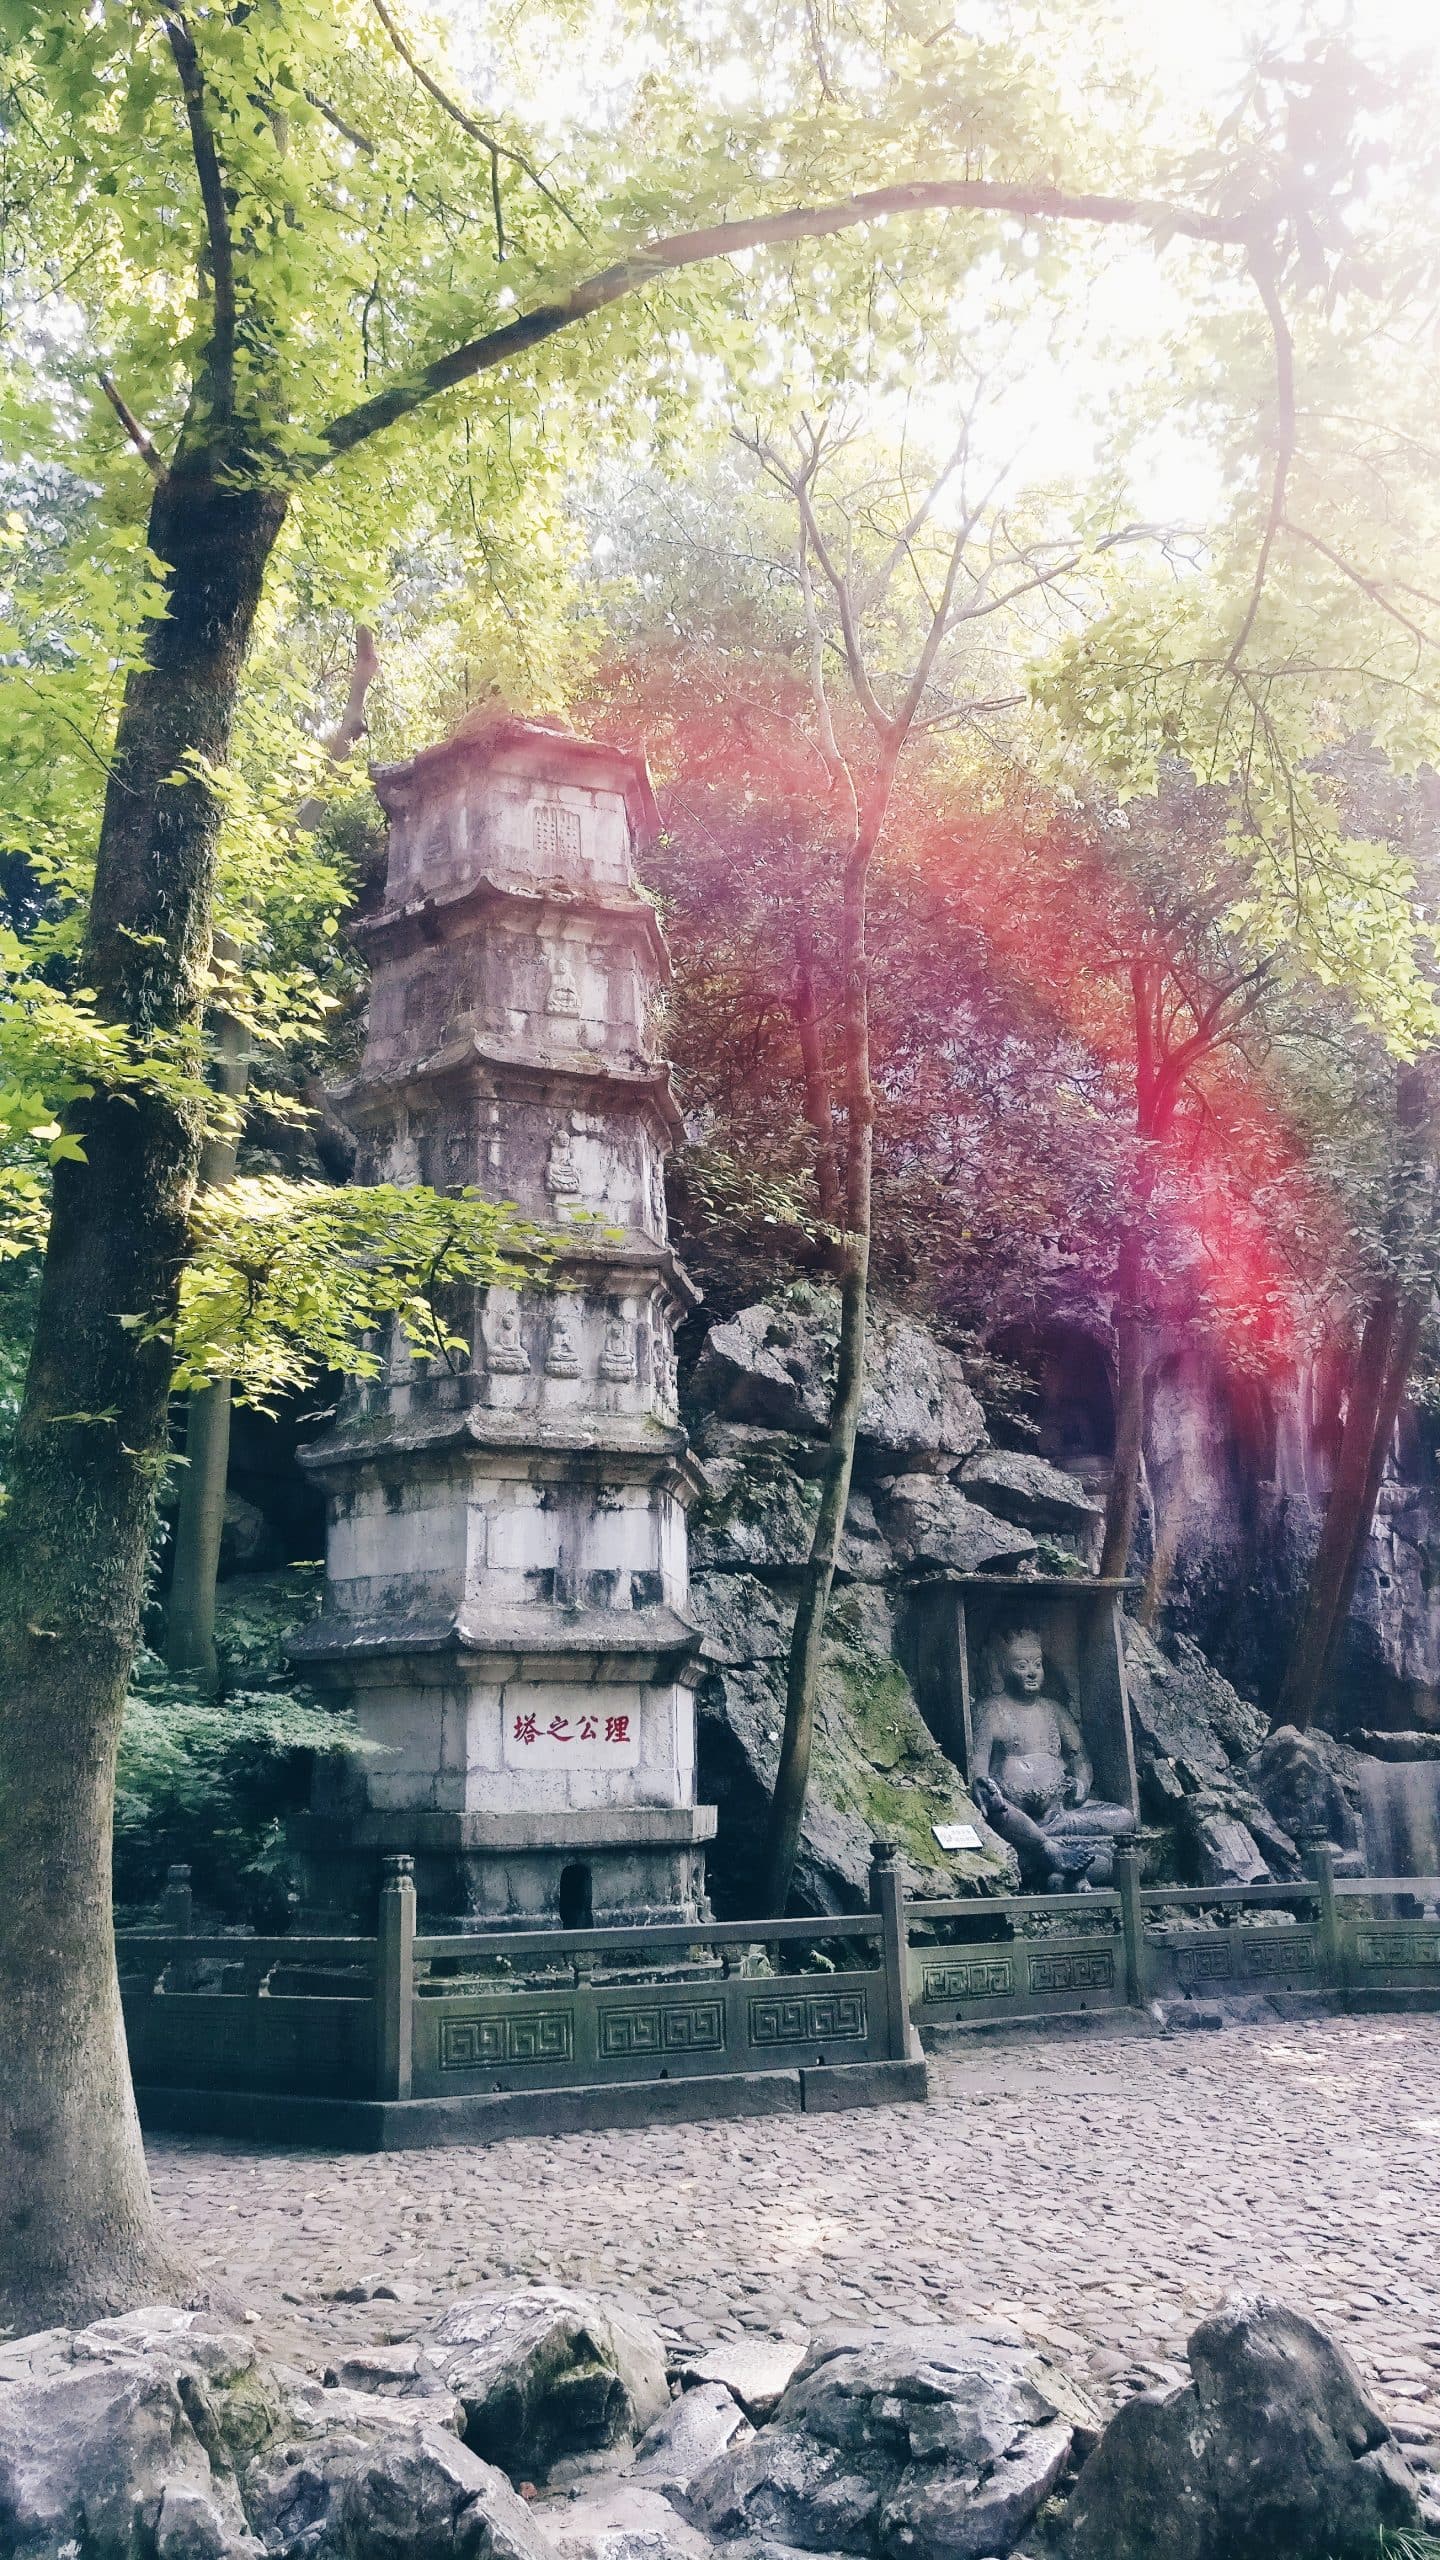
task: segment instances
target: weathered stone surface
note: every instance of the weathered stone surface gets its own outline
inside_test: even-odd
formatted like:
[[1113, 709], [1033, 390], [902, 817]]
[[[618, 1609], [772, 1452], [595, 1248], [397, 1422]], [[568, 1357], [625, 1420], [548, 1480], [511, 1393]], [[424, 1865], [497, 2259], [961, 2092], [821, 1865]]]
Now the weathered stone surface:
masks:
[[[1440, 1761], [1440, 1732], [1419, 1730], [1413, 1731], [1381, 1731], [1361, 1729], [1350, 1734], [1349, 1741], [1359, 1752], [1391, 1762], [1417, 1760]], [[1276, 1733], [1290, 1731], [1294, 1728], [1278, 1728]]]
[[1312, 2322], [1272, 2299], [1239, 2297], [1193, 2331], [1188, 2351], [1193, 2381], [1166, 2395], [1144, 2394], [1117, 2412], [1080, 2473], [1056, 2545], [1065, 2560], [1356, 2560], [1378, 2548], [1381, 2534], [1415, 2526], [1421, 2512], [1415, 2480], [1387, 2427], [1366, 2399], [1350, 2359]]
[[[795, 1886], [797, 1907], [818, 1912], [853, 1911], [865, 1905], [872, 1838], [884, 1835], [897, 1841], [912, 1891], [941, 1894], [1013, 1876], [1013, 1859], [983, 1826], [956, 1769], [930, 1736], [893, 1652], [894, 1622], [886, 1596], [874, 1585], [857, 1584], [836, 1596], [829, 1617], [815, 1745]], [[777, 1769], [784, 1710], [785, 1663], [794, 1606], [752, 1577], [706, 1574], [691, 1586], [690, 1608], [702, 1627], [715, 1629], [717, 1654], [697, 1689], [698, 1789], [703, 1800], [718, 1804], [724, 1865], [712, 1869], [712, 1888], [727, 1914], [753, 1910], [765, 1814]], [[981, 1833], [980, 1850], [942, 1853], [934, 1839], [932, 1824], [969, 1823]]]
[[801, 2341], [751, 2336], [721, 2342], [687, 2367], [687, 2376], [700, 2383], [720, 2383], [732, 2393], [752, 2420], [759, 2424], [771, 2415], [807, 2353]]
[[1247, 1778], [1274, 1820], [1294, 1839], [1317, 1833], [1343, 1851], [1356, 1850], [1361, 1842], [1355, 1786], [1346, 1784], [1344, 1775], [1355, 1756], [1320, 1733], [1282, 1724], [1269, 1733], [1247, 1763]]
[[820, 1484], [796, 1471], [796, 1442], [791, 1434], [757, 1431], [745, 1432], [746, 1446], [699, 1459], [704, 1490], [690, 1517], [690, 1548], [693, 1568], [772, 1573], [796, 1570], [809, 1554], [819, 1502]]
[[692, 1578], [689, 1602], [691, 1614], [705, 1632], [707, 1660], [716, 1665], [734, 1667], [784, 1660], [788, 1651], [794, 1604], [783, 1591], [753, 1575], [703, 1571]]
[[1198, 1883], [1220, 1885], [1265, 1883], [1271, 1873], [1247, 1825], [1236, 1816], [1219, 1809], [1198, 1811], [1190, 1826]]
[[290, 2560], [422, 2560], [548, 2560], [548, 2546], [504, 2475], [469, 2451], [448, 2430], [398, 2402], [345, 2391], [318, 2391], [300, 2398], [291, 2413], [291, 2429], [252, 2469], [245, 2482], [245, 2504], [266, 2551]]
[[205, 2326], [191, 2313], [159, 2307], [77, 2331], [49, 2330], [0, 2347], [0, 2548], [10, 2560], [57, 2560], [67, 2547], [91, 2560], [131, 2560], [132, 2553], [153, 2551], [156, 2560], [237, 2560], [259, 2552], [240, 2498], [234, 2469], [282, 2420], [281, 2396], [247, 2339]]
[[670, 2406], [663, 2347], [649, 2324], [584, 2294], [548, 2283], [520, 2292], [481, 2292], [453, 2304], [427, 2335], [426, 2354], [463, 2406], [465, 2443], [516, 2479], [541, 2481], [556, 2458], [635, 2440]]
[[1081, 1482], [1036, 1454], [986, 1448], [967, 1459], [958, 1471], [957, 1482], [997, 1515], [1031, 1529], [1085, 1533], [1103, 1522], [1103, 1506], [1090, 1498]]
[[[730, 1420], [817, 1436], [825, 1430], [838, 1334], [838, 1302], [833, 1291], [805, 1287], [740, 1311], [730, 1322], [712, 1328], [697, 1364], [693, 1391], [699, 1404]], [[948, 1467], [978, 1448], [985, 1437], [983, 1413], [965, 1381], [962, 1363], [921, 1325], [895, 1310], [876, 1304], [871, 1313], [856, 1457], [863, 1468], [896, 1471], [903, 1464]]]
[[375, 2396], [430, 2402], [426, 2413], [459, 2435], [464, 2418], [459, 2402], [423, 2350], [418, 2345], [376, 2345], [356, 2351], [325, 2370], [325, 2386]]
[[[411, 2401], [312, 2382], [265, 2365], [248, 2339], [207, 2324], [205, 2316], [159, 2306], [75, 2332], [53, 2329], [0, 2350], [0, 2550], [7, 2560], [257, 2560], [491, 2560], [546, 2560], [547, 2546], [506, 2479], [463, 2447], [449, 2428], [450, 2402]], [[381, 2352], [352, 2362], [381, 2372]]]
[[[695, 1445], [704, 1489], [689, 1518], [692, 1571], [755, 1572], [763, 1577], [789, 1579], [809, 1555], [819, 1500], [816, 1445], [789, 1435], [709, 1420], [697, 1432]], [[870, 1496], [856, 1488], [850, 1496], [837, 1564], [838, 1581], [885, 1581], [897, 1573], [899, 1561], [882, 1532]]]
[[701, 2380], [681, 2393], [642, 2438], [636, 2454], [635, 2475], [650, 2483], [683, 2489], [735, 2442], [746, 2440], [754, 2432], [742, 2406], [721, 2380]]
[[1267, 1717], [1243, 1699], [1187, 1637], [1172, 1637], [1165, 1652], [1134, 1620], [1124, 1620], [1126, 1659], [1137, 1742], [1152, 1755], [1165, 1757], [1192, 1768], [1198, 1781], [1223, 1779], [1258, 1749], [1269, 1729]]
[[709, 1331], [694, 1373], [693, 1392], [698, 1402], [729, 1421], [760, 1425], [766, 1429], [819, 1435], [826, 1427], [827, 1404], [816, 1344], [816, 1330], [805, 1309], [776, 1302], [759, 1302]]
[[1260, 1882], [1270, 1877], [1288, 1880], [1300, 1874], [1301, 1860], [1293, 1837], [1278, 1823], [1252, 1782], [1253, 1754], [1269, 1728], [1263, 1714], [1244, 1700], [1186, 1637], [1171, 1637], [1165, 1652], [1142, 1627], [1127, 1618], [1122, 1624], [1143, 1813], [1174, 1828], [1183, 1871], [1196, 1883]]
[[1035, 1554], [1036, 1542], [1028, 1531], [1001, 1520], [946, 1482], [928, 1474], [912, 1473], [881, 1481], [875, 1488], [876, 1515], [898, 1557], [908, 1566], [921, 1569], [945, 1569], [966, 1575], [1008, 1566]]
[[545, 2495], [532, 2510], [561, 2560], [713, 2560], [713, 2544], [680, 2513], [674, 2501], [678, 2482], [665, 2480], [662, 2469], [637, 2460], [631, 2465], [602, 2464], [596, 2457], [588, 2473], [571, 2481], [560, 2495]]
[[970, 2560], [1008, 2548], [1036, 2512], [1066, 2462], [1080, 2405], [1075, 2389], [1013, 2331], [999, 2327], [862, 2333], [812, 2346], [770, 2425], [747, 2444], [731, 2449], [690, 2487], [688, 2509], [719, 2538], [776, 2539], [805, 2550], [883, 2554], [891, 2560]]

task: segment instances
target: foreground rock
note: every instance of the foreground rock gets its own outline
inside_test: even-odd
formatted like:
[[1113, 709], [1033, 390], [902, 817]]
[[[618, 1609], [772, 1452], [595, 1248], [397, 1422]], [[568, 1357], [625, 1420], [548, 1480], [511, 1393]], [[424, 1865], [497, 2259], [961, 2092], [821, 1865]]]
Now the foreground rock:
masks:
[[754, 2431], [738, 2401], [721, 2381], [702, 2381], [682, 2393], [648, 2431], [637, 2449], [634, 2477], [646, 2485], [683, 2490], [733, 2445], [750, 2439]]
[[671, 2403], [663, 2350], [658, 2334], [640, 2319], [559, 2285], [543, 2284], [521, 2293], [483, 2292], [454, 2303], [427, 2336], [424, 2358], [462, 2405], [464, 2441], [472, 2451], [518, 2480], [540, 2482], [559, 2457], [603, 2450], [641, 2437]]
[[886, 2560], [976, 2560], [1011, 2549], [1060, 2476], [1071, 2453], [1075, 2424], [1091, 2422], [1094, 2412], [1067, 2380], [1012, 2331], [932, 2328], [897, 2334], [866, 2332], [813, 2346], [769, 2425], [747, 2443], [733, 2447], [691, 2484], [686, 2511], [718, 2537], [780, 2542], [804, 2550], [886, 2555]]
[[[284, 2554], [286, 2560], [549, 2560], [545, 2545], [524, 2504], [501, 2472], [482, 2461], [431, 2418], [392, 2400], [320, 2389], [297, 2395], [285, 2433], [248, 2470], [242, 2492], [247, 2513], [267, 2553]], [[185, 2549], [175, 2560], [201, 2560], [201, 2552]]]
[[286, 2560], [547, 2560], [547, 2546], [507, 2480], [457, 2441], [428, 2397], [419, 2403], [319, 2385], [262, 2361], [247, 2338], [207, 2324], [204, 2315], [156, 2306], [78, 2331], [50, 2330], [0, 2348], [0, 2550], [7, 2560]]
[[685, 2370], [686, 2383], [719, 2384], [734, 2396], [750, 2419], [759, 2425], [773, 2414], [807, 2354], [804, 2342], [750, 2335], [717, 2344]]
[[1416, 2482], [1386, 2425], [1367, 2401], [1350, 2360], [1312, 2322], [1275, 2302], [1258, 2297], [1230, 2304], [1194, 2331], [1187, 2348], [1193, 2381], [1169, 2394], [1144, 2394], [1117, 2412], [1080, 2474], [1055, 2547], [1064, 2560], [1362, 2560], [1379, 2550], [1382, 2535], [1414, 2527], [1421, 2516]]

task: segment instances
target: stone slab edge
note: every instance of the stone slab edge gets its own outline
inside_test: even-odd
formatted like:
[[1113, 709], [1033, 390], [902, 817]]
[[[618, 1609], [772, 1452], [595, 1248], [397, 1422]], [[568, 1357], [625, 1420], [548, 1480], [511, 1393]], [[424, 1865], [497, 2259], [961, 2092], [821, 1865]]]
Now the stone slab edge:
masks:
[[276, 2144], [314, 2145], [375, 2152], [452, 2144], [481, 2144], [514, 2136], [562, 2134], [669, 2122], [836, 2111], [927, 2099], [926, 2065], [921, 2061], [862, 2063], [746, 2074], [717, 2074], [678, 2080], [392, 2101], [330, 2099], [259, 2092], [140, 2086], [135, 2093], [143, 2126], [152, 2131], [218, 2134]]

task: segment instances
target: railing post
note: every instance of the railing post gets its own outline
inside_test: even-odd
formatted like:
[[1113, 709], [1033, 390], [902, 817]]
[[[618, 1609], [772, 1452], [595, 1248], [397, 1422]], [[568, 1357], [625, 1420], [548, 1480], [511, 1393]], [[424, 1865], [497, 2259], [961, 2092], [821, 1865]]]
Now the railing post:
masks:
[[389, 1855], [384, 1860], [377, 1953], [377, 2095], [383, 2100], [403, 2100], [411, 2097], [416, 1896], [411, 1855]]
[[1119, 1896], [1124, 1955], [1126, 2003], [1133, 2008], [1144, 2008], [1147, 1997], [1147, 1968], [1144, 1940], [1139, 1851], [1132, 1847], [1116, 1848], [1113, 1861], [1115, 1886]]
[[[159, 1905], [161, 1926], [166, 1932], [182, 1936], [192, 1935], [194, 1926], [193, 1894], [190, 1865], [176, 1862], [167, 1868], [165, 1886]], [[168, 1987], [177, 1994], [194, 1991], [199, 1971], [193, 1963], [177, 1957], [168, 1968]]]
[[1307, 1847], [1304, 1860], [1305, 1869], [1318, 1888], [1318, 1925], [1321, 1966], [1331, 1988], [1342, 1991], [1346, 1988], [1346, 1970], [1335, 1886], [1333, 1846], [1325, 1842], [1315, 1842]]
[[872, 1841], [869, 1883], [870, 1908], [883, 1922], [880, 1942], [885, 1981], [889, 2055], [898, 2061], [910, 2059], [911, 2034], [908, 1991], [908, 1940], [903, 1883], [893, 1843], [879, 1839]]
[[165, 1888], [160, 1902], [160, 1918], [164, 1931], [188, 1935], [193, 1929], [193, 1895], [190, 1865], [176, 1862], [167, 1868]]

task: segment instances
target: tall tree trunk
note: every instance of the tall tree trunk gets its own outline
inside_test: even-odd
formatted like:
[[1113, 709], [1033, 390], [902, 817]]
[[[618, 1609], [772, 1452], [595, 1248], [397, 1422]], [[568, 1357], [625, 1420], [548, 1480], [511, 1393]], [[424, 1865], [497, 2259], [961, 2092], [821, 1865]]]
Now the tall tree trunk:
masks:
[[1426, 1309], [1420, 1296], [1402, 1297], [1394, 1285], [1381, 1289], [1367, 1312], [1346, 1409], [1336, 1469], [1307, 1586], [1306, 1599], [1277, 1702], [1276, 1720], [1306, 1729], [1313, 1720], [1343, 1634], [1372, 1523], [1385, 1460], [1421, 1334]]
[[[173, 1568], [167, 1609], [165, 1659], [172, 1673], [192, 1677], [211, 1695], [219, 1685], [215, 1639], [216, 1588], [223, 1531], [231, 1421], [231, 1382], [227, 1375], [192, 1393], [188, 1403], [184, 1468], [181, 1473]], [[238, 1104], [248, 1079], [248, 1055], [242, 1026], [224, 1012], [217, 1019], [216, 1081], [220, 1091]], [[235, 1177], [239, 1133], [209, 1140], [202, 1153], [198, 1179], [204, 1187], [224, 1185]]]
[[1123, 1240], [1118, 1261], [1115, 1328], [1117, 1381], [1115, 1451], [1106, 1504], [1104, 1533], [1098, 1571], [1102, 1577], [1125, 1574], [1134, 1532], [1143, 1444], [1149, 1336], [1140, 1302], [1143, 1279], [1143, 1248], [1139, 1235], [1133, 1231]]
[[787, 1669], [786, 1711], [778, 1771], [769, 1814], [763, 1871], [763, 1912], [782, 1914], [788, 1899], [802, 1829], [810, 1769], [825, 1625], [848, 1502], [863, 1390], [872, 1204], [874, 1099], [870, 1062], [866, 913], [869, 866], [887, 813], [898, 753], [898, 740], [889, 745], [846, 860], [842, 921], [846, 1127], [845, 1225], [840, 1261], [840, 1335], [820, 1504], [809, 1556], [802, 1573]]
[[814, 1136], [817, 1195], [821, 1217], [828, 1227], [839, 1228], [844, 1213], [836, 1152], [834, 1119], [815, 988], [813, 935], [807, 923], [797, 928], [794, 939], [795, 961], [793, 1008], [801, 1059], [807, 1118]]
[[[224, 1376], [190, 1395], [176, 1528], [175, 1553], [167, 1611], [165, 1660], [172, 1672], [193, 1677], [212, 1696], [219, 1683], [215, 1640], [216, 1594], [224, 1520], [232, 1410], [231, 1380]], [[364, 730], [366, 697], [380, 666], [372, 629], [358, 624], [352, 675], [341, 719], [326, 740], [326, 752], [335, 763], [343, 761]], [[238, 1104], [248, 1083], [249, 1057], [241, 1024], [222, 1010], [217, 1016], [216, 1086]], [[235, 1177], [239, 1132], [234, 1137], [210, 1139], [202, 1153], [199, 1178], [202, 1187], [223, 1186]], [[317, 794], [302, 801], [295, 818], [296, 831], [313, 830], [324, 816], [325, 800]], [[229, 936], [215, 936], [216, 954], [234, 965], [241, 953]]]
[[[152, 2203], [130, 2083], [116, 1973], [111, 1902], [111, 1832], [116, 1744], [140, 1617], [156, 1488], [166, 1462], [170, 1355], [164, 1340], [138, 1341], [121, 1317], [167, 1320], [175, 1309], [203, 1127], [199, 1107], [156, 1092], [99, 1092], [69, 1115], [86, 1157], [57, 1166], [52, 1220], [0, 1552], [0, 1970], [6, 2025], [0, 2087], [0, 2319], [16, 2326], [90, 2317], [192, 2287], [163, 2244]], [[200, 1009], [210, 944], [217, 805], [201, 766], [225, 763], [244, 653], [285, 502], [274, 491], [179, 467], [155, 491], [148, 539], [169, 573], [168, 608], [150, 628], [146, 662], [127, 682], [107, 790], [83, 972], [106, 1015], [144, 1038], [181, 1041], [198, 1073]]]

